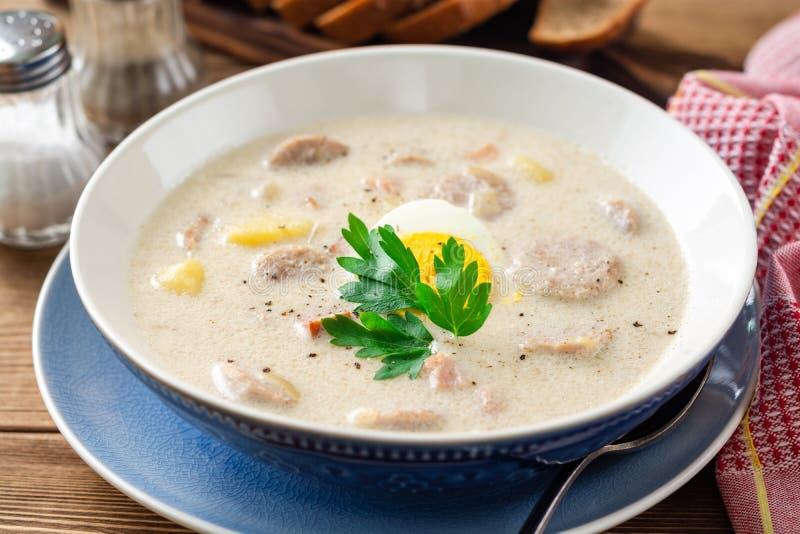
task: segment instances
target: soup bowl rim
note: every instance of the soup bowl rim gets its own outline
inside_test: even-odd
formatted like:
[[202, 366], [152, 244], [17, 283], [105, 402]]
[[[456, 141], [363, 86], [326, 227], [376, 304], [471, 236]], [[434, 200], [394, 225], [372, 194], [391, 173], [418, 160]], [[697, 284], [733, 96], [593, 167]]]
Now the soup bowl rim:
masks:
[[[82, 302], [97, 328], [115, 350], [140, 371], [165, 387], [214, 410], [273, 429], [363, 443], [415, 446], [459, 446], [521, 441], [561, 434], [598, 424], [636, 409], [664, 392], [698, 368], [724, 336], [728, 327], [734, 322], [750, 291], [756, 266], [756, 242], [755, 231], [742, 236], [742, 244], [747, 250], [747, 265], [741, 265], [740, 285], [732, 289], [740, 306], [725, 310], [727, 326], [709, 334], [704, 345], [692, 349], [696, 356], [668, 377], [636, 389], [638, 394], [625, 396], [569, 416], [546, 420], [538, 423], [494, 430], [447, 432], [400, 432], [356, 428], [311, 422], [297, 418], [272, 413], [219, 397], [177, 378], [133, 350], [96, 305], [90, 289], [92, 281], [82, 275], [81, 262], [86, 246], [83, 242], [82, 215], [99, 183], [112, 163], [151, 130], [212, 97], [265, 75], [273, 75], [283, 69], [301, 67], [338, 58], [351, 58], [413, 54], [451, 55], [454, 59], [468, 61], [472, 58], [495, 58], [519, 63], [519, 69], [534, 64], [545, 71], [552, 70], [577, 78], [590, 88], [597, 83], [627, 93], [627, 97], [663, 112], [660, 108], [632, 92], [596, 76], [556, 63], [515, 53], [449, 45], [386, 45], [324, 52], [286, 60], [252, 69], [215, 83], [186, 97], [152, 117], [121, 142], [98, 168], [84, 190], [76, 208], [70, 240], [70, 260], [75, 284]], [[733, 175], [716, 154], [687, 128], [678, 125], [700, 144], [738, 191], [739, 208], [751, 212], [747, 198]]]

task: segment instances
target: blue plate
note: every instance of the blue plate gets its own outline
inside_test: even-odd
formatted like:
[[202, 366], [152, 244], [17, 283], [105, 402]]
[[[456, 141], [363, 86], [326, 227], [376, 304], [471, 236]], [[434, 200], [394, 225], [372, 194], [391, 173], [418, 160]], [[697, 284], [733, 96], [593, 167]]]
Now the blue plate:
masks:
[[[130, 497], [158, 513], [188, 527], [202, 531], [279, 532], [463, 532], [468, 531], [517, 532], [537, 496], [516, 486], [488, 495], [449, 495], [416, 499], [355, 492], [291, 474], [252, 459], [197, 430], [166, 407], [122, 365], [89, 319], [74, 288], [66, 248], [57, 258], [43, 286], [34, 321], [33, 344], [34, 363], [41, 394], [60, 431], [81, 457], [99, 474]], [[643, 511], [676, 490], [709, 462], [737, 426], [755, 387], [759, 358], [756, 297], [752, 293], [743, 311], [718, 348], [710, 380], [685, 420], [662, 440], [636, 453], [601, 458], [592, 464], [571, 489], [551, 525], [552, 530], [599, 530], [611, 527]]]

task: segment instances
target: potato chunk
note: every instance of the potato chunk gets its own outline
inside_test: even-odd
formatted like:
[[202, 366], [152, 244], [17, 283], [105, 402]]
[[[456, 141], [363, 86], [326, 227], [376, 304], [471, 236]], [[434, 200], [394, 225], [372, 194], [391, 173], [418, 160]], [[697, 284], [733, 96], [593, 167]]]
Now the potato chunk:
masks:
[[189, 258], [188, 259], [172, 265], [161, 271], [154, 277], [154, 281], [158, 286], [178, 294], [197, 295], [201, 291], [205, 277], [204, 269], [201, 263], [197, 259]]
[[526, 156], [517, 156], [512, 161], [512, 165], [523, 173], [528, 178], [538, 183], [545, 183], [551, 181], [553, 178], [553, 173], [536, 161]]
[[302, 236], [309, 233], [313, 225], [311, 221], [299, 219], [281, 219], [271, 216], [264, 216], [233, 227], [227, 232], [227, 242], [244, 246], [260, 246], [286, 239]]

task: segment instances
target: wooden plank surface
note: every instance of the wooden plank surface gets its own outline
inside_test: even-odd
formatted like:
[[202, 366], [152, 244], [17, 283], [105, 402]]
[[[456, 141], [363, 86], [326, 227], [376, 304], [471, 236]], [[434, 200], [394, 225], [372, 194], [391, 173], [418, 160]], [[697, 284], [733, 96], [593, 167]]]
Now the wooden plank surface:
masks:
[[[184, 530], [143, 508], [108, 485], [77, 457], [60, 435], [53, 433], [0, 433], [0, 531], [119, 532], [183, 532]], [[682, 489], [637, 518], [611, 530], [620, 533], [644, 532], [679, 533], [725, 533], [731, 531], [717, 492], [708, 490], [713, 486], [713, 470], [706, 468]]]
[[[184, 530], [140, 506], [99, 478], [70, 448], [56, 430], [39, 397], [31, 363], [30, 332], [34, 306], [42, 280], [58, 249], [29, 252], [0, 247], [0, 531], [41, 532], [180, 532]], [[738, 66], [757, 37], [777, 21], [800, 8], [800, 2], [792, 0], [651, 0], [626, 38], [609, 49], [586, 56], [559, 59], [591, 71], [598, 72], [659, 102], [673, 91], [682, 73], [693, 68]], [[612, 532], [730, 532], [730, 527], [709, 466], [671, 497], [616, 529]], [[533, 8], [521, 2], [517, 10], [457, 41], [530, 53], [536, 52], [513, 28], [526, 29], [530, 21], [519, 15]], [[210, 82], [219, 80], [251, 66], [207, 48], [204, 52]], [[0, 10], [21, 7], [45, 8], [64, 17], [65, 9], [39, 0], [0, 0]]]
[[0, 253], [0, 378], [0, 431], [55, 431], [55, 427], [46, 411], [38, 392], [33, 371], [31, 356], [31, 330], [34, 306], [41, 284], [58, 248], [32, 252], [1, 248]]
[[113, 489], [92, 471], [69, 447], [65, 440], [57, 433], [0, 433], [0, 525], [4, 531], [69, 532], [185, 532], [186, 530], [145, 509], [124, 495]]

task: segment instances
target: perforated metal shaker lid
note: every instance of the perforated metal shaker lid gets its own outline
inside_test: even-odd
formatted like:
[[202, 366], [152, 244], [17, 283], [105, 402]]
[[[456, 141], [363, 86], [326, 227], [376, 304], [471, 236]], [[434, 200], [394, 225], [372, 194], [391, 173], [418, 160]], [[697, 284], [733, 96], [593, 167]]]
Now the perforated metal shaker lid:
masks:
[[54, 16], [48, 13], [30, 10], [9, 10], [0, 12], [0, 92], [18, 92], [27, 91], [41, 87], [55, 80], [69, 69], [71, 62], [62, 23]]

